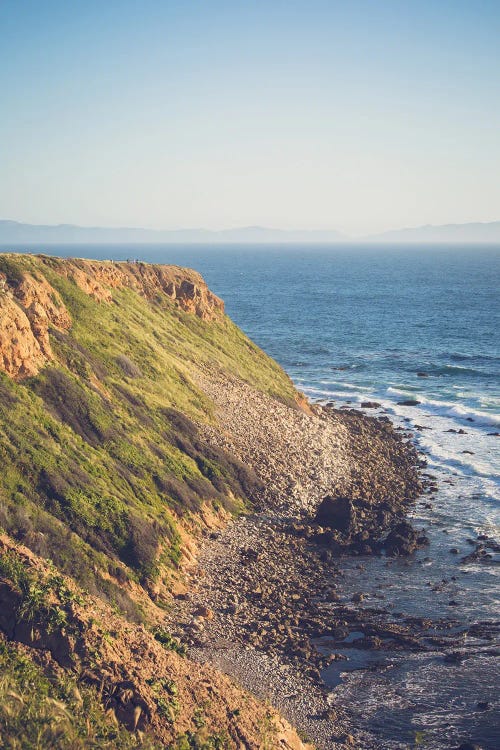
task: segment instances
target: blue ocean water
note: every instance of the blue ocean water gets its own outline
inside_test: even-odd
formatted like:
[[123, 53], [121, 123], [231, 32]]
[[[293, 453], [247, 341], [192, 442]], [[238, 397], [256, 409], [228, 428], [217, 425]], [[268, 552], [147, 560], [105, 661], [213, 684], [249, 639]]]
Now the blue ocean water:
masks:
[[[425, 527], [432, 544], [427, 550], [388, 568], [383, 559], [370, 559], [361, 571], [355, 561], [345, 561], [344, 595], [346, 603], [355, 590], [367, 593], [363, 606], [380, 606], [380, 591], [388, 612], [449, 619], [463, 629], [478, 622], [499, 620], [498, 553], [472, 564], [460, 562], [480, 534], [499, 540], [500, 465], [500, 403], [500, 247], [332, 247], [60, 246], [21, 249], [84, 257], [123, 259], [129, 257], [193, 267], [202, 273], [211, 288], [225, 300], [227, 312], [249, 336], [283, 366], [300, 389], [313, 399], [360, 407], [366, 401], [376, 401], [381, 407], [365, 410], [375, 415], [388, 414], [397, 424], [414, 429], [416, 441], [440, 487], [432, 502], [419, 502], [413, 512], [415, 523]], [[471, 641], [470, 659], [444, 670], [439, 657], [405, 657], [380, 674], [370, 671], [362, 675], [346, 662], [342, 679], [332, 673], [332, 682], [339, 699], [351, 706], [357, 722], [384, 748], [413, 748], [413, 736], [427, 748], [446, 748], [458, 739], [473, 737], [488, 749], [499, 747], [498, 663], [489, 652], [490, 644]], [[477, 713], [477, 702], [489, 702], [488, 713]]]

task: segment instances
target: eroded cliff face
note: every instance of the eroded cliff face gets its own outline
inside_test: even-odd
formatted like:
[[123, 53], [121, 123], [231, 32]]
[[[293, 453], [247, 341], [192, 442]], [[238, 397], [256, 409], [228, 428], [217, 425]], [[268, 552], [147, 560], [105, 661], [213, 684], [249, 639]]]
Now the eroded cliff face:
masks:
[[72, 325], [71, 317], [59, 294], [43, 275], [44, 264], [50, 264], [50, 269], [73, 281], [80, 289], [100, 303], [109, 304], [113, 303], [113, 290], [129, 288], [150, 301], [166, 296], [183, 310], [208, 322], [223, 318], [225, 304], [209, 290], [202, 277], [194, 271], [174, 266], [90, 261], [76, 259], [60, 260], [38, 257], [40, 271], [33, 274], [16, 268], [14, 274], [8, 262], [13, 256], [6, 255], [7, 262], [0, 271], [0, 369], [12, 378], [19, 379], [36, 375], [44, 365], [54, 359], [49, 336], [50, 329], [54, 328], [60, 331], [68, 330]]
[[35, 375], [44, 364], [54, 358], [49, 339], [49, 328], [53, 326], [59, 330], [67, 330], [71, 325], [71, 318], [58, 293], [43, 277], [36, 278], [27, 273], [14, 280], [10, 279], [6, 273], [0, 273], [0, 368], [8, 375], [14, 378], [19, 378]]
[[73, 280], [77, 286], [100, 302], [112, 302], [112, 289], [130, 288], [151, 301], [160, 294], [166, 295], [185, 311], [196, 315], [203, 320], [211, 321], [221, 317], [224, 312], [224, 302], [209, 290], [201, 275], [192, 270], [168, 265], [152, 265], [144, 263], [86, 261], [88, 260], [67, 260], [56, 269], [62, 274]]

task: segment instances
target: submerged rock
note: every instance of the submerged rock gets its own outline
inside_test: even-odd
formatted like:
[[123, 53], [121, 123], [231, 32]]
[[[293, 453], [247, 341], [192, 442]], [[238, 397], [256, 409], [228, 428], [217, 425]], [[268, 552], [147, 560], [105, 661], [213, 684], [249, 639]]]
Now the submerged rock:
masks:
[[415, 550], [430, 543], [424, 533], [416, 531], [407, 521], [402, 521], [390, 532], [384, 544], [387, 554], [391, 556], [405, 556], [414, 552]]

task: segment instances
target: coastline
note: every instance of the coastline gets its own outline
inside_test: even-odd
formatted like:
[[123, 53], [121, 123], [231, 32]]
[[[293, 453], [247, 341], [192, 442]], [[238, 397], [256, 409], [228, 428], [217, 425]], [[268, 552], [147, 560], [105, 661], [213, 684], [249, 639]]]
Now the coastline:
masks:
[[[387, 418], [378, 419], [353, 410], [338, 410], [313, 403], [311, 416], [281, 404], [235, 379], [229, 381], [207, 373], [199, 383], [217, 405], [218, 428], [205, 428], [205, 436], [219, 446], [231, 450], [251, 466], [264, 486], [255, 500], [255, 511], [234, 521], [221, 531], [207, 530], [199, 555], [187, 572], [188, 592], [180, 594], [167, 618], [168, 626], [188, 644], [193, 660], [212, 663], [258, 697], [270, 701], [305, 738], [324, 750], [348, 747], [377, 747], [352, 724], [344, 707], [336, 705], [330, 689], [323, 679], [324, 671], [342, 663], [345, 657], [339, 652], [354, 632], [366, 652], [390, 640], [394, 649], [424, 650], [422, 638], [425, 628], [415, 623], [384, 622], [383, 610], [362, 610], [356, 606], [363, 598], [362, 591], [348, 603], [341, 601], [342, 559], [380, 551], [381, 540], [406, 517], [406, 513], [427, 484], [427, 491], [432, 491], [432, 483], [419, 477], [420, 459], [412, 443], [392, 426]], [[350, 498], [350, 526], [343, 531], [318, 525], [314, 517], [325, 495]]]

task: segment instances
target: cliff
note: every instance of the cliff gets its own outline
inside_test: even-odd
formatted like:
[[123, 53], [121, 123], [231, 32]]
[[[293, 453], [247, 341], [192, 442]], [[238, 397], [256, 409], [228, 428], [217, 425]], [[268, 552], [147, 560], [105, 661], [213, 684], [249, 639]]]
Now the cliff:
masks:
[[233, 453], [210, 443], [202, 430], [216, 424], [213, 401], [199, 383], [208, 372], [237, 378], [295, 410], [301, 400], [287, 376], [224, 315], [224, 306], [195, 271], [175, 267], [6, 254], [0, 256], [0, 453], [3, 469], [0, 486], [0, 620], [0, 662], [4, 679], [0, 686], [0, 727], [12, 747], [32, 747], [40, 735], [46, 747], [132, 747], [217, 748], [304, 747], [292, 729], [272, 710], [250, 697], [218, 671], [193, 665], [180, 645], [164, 628], [164, 615], [175, 594], [184, 591], [184, 565], [193, 558], [201, 531], [223, 526], [232, 515], [250, 508], [262, 484], [251, 467]]
[[71, 328], [72, 322], [71, 316], [60, 295], [43, 274], [47, 269], [73, 281], [78, 288], [98, 302], [113, 304], [113, 290], [130, 289], [150, 302], [167, 298], [181, 309], [206, 321], [221, 320], [224, 313], [224, 303], [210, 291], [201, 276], [194, 271], [171, 266], [154, 266], [138, 263], [95, 262], [84, 260], [57, 261], [41, 256], [37, 260], [38, 271], [29, 264], [17, 266], [15, 256], [5, 254], [0, 260], [0, 367], [6, 374], [15, 378], [21, 378], [37, 374], [42, 366], [54, 359], [49, 337], [49, 328], [65, 331]]

